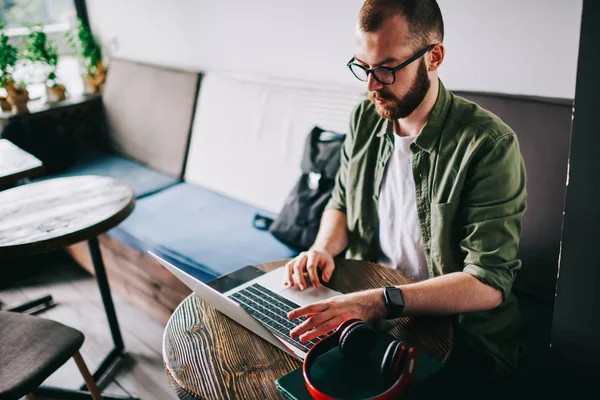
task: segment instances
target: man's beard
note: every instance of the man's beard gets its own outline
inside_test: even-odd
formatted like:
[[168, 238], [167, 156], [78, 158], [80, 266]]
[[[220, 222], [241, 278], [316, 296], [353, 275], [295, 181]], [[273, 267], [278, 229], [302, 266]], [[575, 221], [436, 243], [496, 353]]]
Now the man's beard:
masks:
[[[427, 71], [424, 60], [421, 60], [415, 80], [408, 93], [401, 98], [398, 98], [390, 93], [374, 91], [368, 93], [368, 98], [375, 104], [377, 113], [382, 117], [391, 120], [403, 119], [407, 117], [421, 104], [429, 89], [431, 84], [428, 78]], [[378, 98], [390, 101], [392, 104], [383, 106], [379, 105], [374, 100]]]

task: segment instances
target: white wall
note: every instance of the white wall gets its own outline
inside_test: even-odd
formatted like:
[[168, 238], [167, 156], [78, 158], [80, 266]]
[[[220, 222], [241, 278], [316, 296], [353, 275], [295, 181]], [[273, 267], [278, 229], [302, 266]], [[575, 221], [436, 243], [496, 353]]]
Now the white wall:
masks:
[[[287, 0], [87, 0], [88, 11], [94, 32], [100, 37], [108, 52], [115, 56], [136, 60], [197, 70], [245, 72], [261, 75], [351, 85], [360, 88], [345, 66], [353, 51], [353, 35], [355, 19], [363, 0], [304, 0], [298, 3]], [[439, 0], [445, 20], [447, 56], [441, 74], [447, 88], [571, 98], [574, 94], [582, 0]]]
[[447, 58], [441, 75], [450, 88], [568, 98], [574, 97], [582, 6], [581, 0], [442, 0], [440, 4], [446, 24], [446, 34]]

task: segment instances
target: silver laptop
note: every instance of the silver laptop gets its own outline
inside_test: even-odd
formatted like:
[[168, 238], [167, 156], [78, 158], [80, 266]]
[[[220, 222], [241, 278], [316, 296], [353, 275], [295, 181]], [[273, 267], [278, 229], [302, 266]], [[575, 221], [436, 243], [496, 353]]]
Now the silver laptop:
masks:
[[149, 251], [150, 255], [176, 276], [206, 302], [224, 314], [277, 347], [297, 358], [303, 360], [309, 350], [320, 338], [307, 342], [302, 342], [289, 336], [291, 330], [306, 320], [305, 316], [295, 320], [289, 320], [286, 315], [290, 310], [335, 296], [341, 293], [322, 286], [318, 288], [313, 287], [307, 279], [308, 288], [302, 291], [295, 286], [291, 288], [283, 286], [285, 268], [281, 267], [268, 273], [264, 272], [253, 266], [245, 267], [216, 279], [208, 283], [204, 283], [153, 253]]

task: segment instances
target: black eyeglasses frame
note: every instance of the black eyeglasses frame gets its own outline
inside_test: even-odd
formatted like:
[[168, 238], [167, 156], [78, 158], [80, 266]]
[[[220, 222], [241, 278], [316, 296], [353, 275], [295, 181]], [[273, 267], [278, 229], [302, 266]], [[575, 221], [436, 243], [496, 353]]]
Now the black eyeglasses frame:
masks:
[[[354, 76], [362, 82], [367, 82], [369, 74], [373, 74], [374, 79], [375, 79], [380, 83], [386, 85], [391, 85], [395, 83], [396, 79], [396, 72], [404, 68], [413, 62], [421, 57], [437, 45], [435, 44], [431, 44], [418, 52], [410, 58], [404, 62], [395, 67], [390, 67], [380, 66], [369, 69], [355, 62], [355, 56], [346, 64]], [[379, 70], [377, 69], [382, 69], [392, 73], [393, 79], [391, 83], [382, 82], [374, 71]], [[365, 71], [367, 78], [364, 80], [358, 77], [353, 71], [352, 66], [356, 66], [360, 68]]]

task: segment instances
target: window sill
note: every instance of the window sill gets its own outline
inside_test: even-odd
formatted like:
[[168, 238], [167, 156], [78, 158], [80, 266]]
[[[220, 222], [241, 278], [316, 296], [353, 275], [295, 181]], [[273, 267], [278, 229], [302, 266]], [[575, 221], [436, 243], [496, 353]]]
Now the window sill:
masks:
[[[47, 25], [42, 28], [45, 33], [60, 33], [68, 31], [70, 28], [70, 23], [63, 23], [61, 24], [57, 24]], [[5, 30], [8, 37], [18, 37], [27, 36], [29, 33], [29, 28], [25, 27], [19, 27], [17, 28], [8, 28]]]

